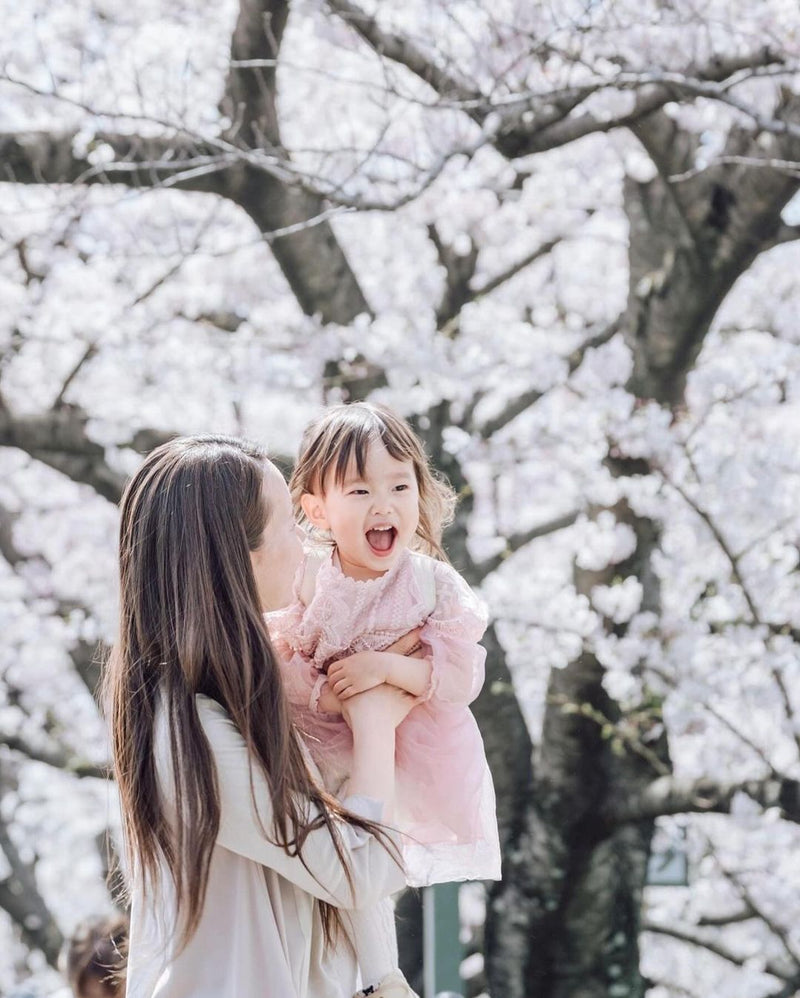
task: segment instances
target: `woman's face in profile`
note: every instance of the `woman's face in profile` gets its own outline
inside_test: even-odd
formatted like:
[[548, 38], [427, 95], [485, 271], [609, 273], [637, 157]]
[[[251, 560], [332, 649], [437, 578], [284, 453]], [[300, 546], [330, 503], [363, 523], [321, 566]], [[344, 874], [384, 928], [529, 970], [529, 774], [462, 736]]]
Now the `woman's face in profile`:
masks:
[[286, 606], [292, 599], [294, 578], [302, 557], [302, 530], [295, 522], [288, 488], [281, 474], [272, 464], [267, 464], [264, 477], [264, 491], [268, 512], [268, 520], [263, 533], [260, 546], [250, 555], [263, 611], [272, 611]]

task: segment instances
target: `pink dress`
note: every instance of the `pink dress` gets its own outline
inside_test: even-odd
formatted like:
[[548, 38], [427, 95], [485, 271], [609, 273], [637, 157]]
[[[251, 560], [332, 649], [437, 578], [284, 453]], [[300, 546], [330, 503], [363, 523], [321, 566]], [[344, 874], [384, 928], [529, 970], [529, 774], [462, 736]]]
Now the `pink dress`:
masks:
[[396, 746], [396, 797], [395, 820], [403, 835], [403, 853], [409, 886], [418, 886], [468, 879], [500, 879], [500, 859], [494, 791], [480, 732], [468, 706], [483, 685], [485, 652], [478, 642], [486, 627], [486, 612], [480, 600], [451, 566], [408, 550], [384, 576], [363, 582], [342, 574], [332, 553], [308, 553], [295, 582], [295, 600], [288, 608], [266, 615], [271, 637], [284, 668], [285, 687], [294, 710], [295, 721], [304, 735], [329, 790], [337, 793], [349, 775], [352, 749], [351, 731], [340, 716], [318, 710], [329, 663], [361, 650], [382, 650], [415, 627], [421, 627], [421, 639], [432, 668], [430, 686], [398, 728]]

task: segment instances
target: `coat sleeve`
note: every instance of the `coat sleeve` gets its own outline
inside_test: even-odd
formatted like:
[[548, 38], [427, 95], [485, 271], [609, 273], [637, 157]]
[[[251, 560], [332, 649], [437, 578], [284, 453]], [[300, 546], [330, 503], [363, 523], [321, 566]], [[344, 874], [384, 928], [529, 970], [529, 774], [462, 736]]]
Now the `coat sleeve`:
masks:
[[[374, 835], [342, 821], [335, 823], [343, 852], [351, 872], [352, 890], [328, 828], [324, 826], [310, 832], [301, 848], [304, 861], [270, 841], [264, 831], [271, 835], [272, 813], [271, 795], [265, 776], [257, 765], [252, 765], [244, 739], [220, 705], [206, 697], [197, 697], [198, 714], [216, 765], [221, 810], [217, 844], [270, 868], [314, 897], [341, 908], [362, 908], [373, 904], [405, 886], [403, 871], [387, 849]], [[346, 807], [371, 820], [380, 821], [384, 802], [362, 797], [350, 797], [344, 802]], [[311, 820], [319, 811], [308, 802], [306, 816]], [[387, 829], [389, 840], [397, 846], [397, 838]]]
[[434, 562], [436, 592], [435, 608], [421, 629], [421, 641], [427, 649], [432, 668], [429, 688], [421, 699], [456, 705], [467, 705], [475, 699], [484, 684], [486, 650], [478, 643], [487, 626], [487, 611], [482, 601], [451, 566], [442, 562]]

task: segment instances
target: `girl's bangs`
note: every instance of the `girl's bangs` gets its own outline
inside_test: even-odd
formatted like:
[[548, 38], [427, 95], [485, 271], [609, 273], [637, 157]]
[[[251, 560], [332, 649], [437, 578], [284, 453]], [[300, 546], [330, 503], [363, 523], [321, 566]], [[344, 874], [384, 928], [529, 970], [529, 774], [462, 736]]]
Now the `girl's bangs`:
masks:
[[381, 441], [392, 458], [402, 461], [411, 461], [415, 468], [415, 472], [419, 478], [420, 455], [405, 435], [394, 431], [392, 427], [379, 418], [375, 418], [348, 427], [338, 433], [332, 433], [329, 442], [327, 455], [320, 468], [320, 482], [325, 482], [332, 469], [334, 483], [341, 488], [354, 463], [359, 478], [364, 476], [370, 444], [377, 440]]

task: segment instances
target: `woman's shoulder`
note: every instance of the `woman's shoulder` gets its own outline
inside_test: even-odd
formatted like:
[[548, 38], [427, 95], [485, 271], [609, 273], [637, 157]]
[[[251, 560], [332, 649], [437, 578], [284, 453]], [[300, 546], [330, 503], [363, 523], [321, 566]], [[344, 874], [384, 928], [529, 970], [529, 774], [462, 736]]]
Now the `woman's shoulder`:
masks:
[[217, 701], [208, 695], [198, 692], [195, 696], [195, 704], [199, 716], [205, 715], [214, 716], [218, 716], [226, 718], [229, 716], [222, 705]]

